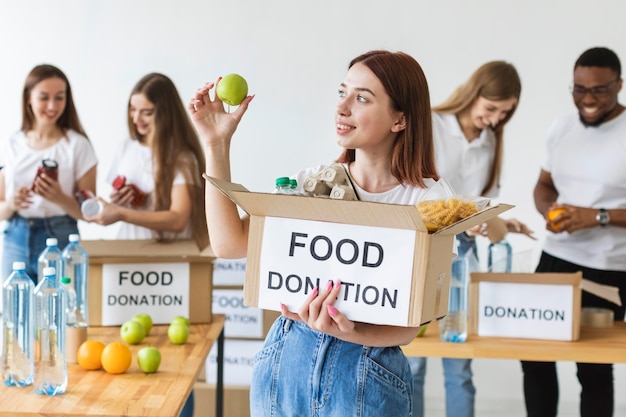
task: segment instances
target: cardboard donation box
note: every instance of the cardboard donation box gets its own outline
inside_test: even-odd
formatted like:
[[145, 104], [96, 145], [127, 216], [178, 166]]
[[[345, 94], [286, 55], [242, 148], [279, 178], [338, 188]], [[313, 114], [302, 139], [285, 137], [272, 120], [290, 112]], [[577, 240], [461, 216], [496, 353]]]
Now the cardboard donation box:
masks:
[[250, 229], [244, 290], [245, 305], [279, 311], [282, 302], [290, 311], [297, 311], [315, 287], [324, 291], [329, 281], [341, 281], [341, 290], [335, 306], [351, 320], [371, 323], [404, 326], [417, 326], [442, 317], [447, 313], [451, 265], [454, 235], [510, 209], [511, 205], [500, 204], [483, 210], [467, 218], [434, 233], [428, 232], [416, 206], [339, 200], [292, 195], [253, 193], [239, 185], [212, 178], [207, 178], [229, 198], [250, 215]]
[[470, 310], [469, 333], [485, 336], [574, 341], [579, 338], [580, 326], [582, 272], [576, 273], [472, 273], [470, 288]]
[[200, 251], [193, 240], [184, 240], [162, 243], [151, 240], [89, 240], [81, 242], [89, 254], [89, 281], [88, 285], [89, 325], [94, 326], [120, 325], [138, 313], [150, 314], [155, 324], [167, 324], [176, 316], [188, 317], [192, 323], [210, 323], [212, 319], [212, 275], [214, 256], [210, 248]]

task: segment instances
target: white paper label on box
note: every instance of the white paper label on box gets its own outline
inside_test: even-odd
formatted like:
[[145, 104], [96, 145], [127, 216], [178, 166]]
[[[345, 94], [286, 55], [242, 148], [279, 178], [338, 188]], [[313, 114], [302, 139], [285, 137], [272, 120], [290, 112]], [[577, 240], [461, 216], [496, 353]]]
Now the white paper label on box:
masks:
[[488, 336], [556, 340], [572, 340], [573, 314], [573, 286], [568, 285], [535, 284], [525, 283], [479, 282], [478, 321], [478, 336]]
[[[232, 386], [249, 386], [251, 382], [255, 355], [262, 349], [264, 342], [253, 340], [248, 341], [228, 339], [224, 341], [224, 371], [223, 376], [225, 385]], [[205, 368], [206, 374], [206, 381], [210, 384], [215, 384], [217, 380], [217, 344], [214, 344], [208, 355]]]
[[218, 258], [214, 261], [213, 272], [213, 286], [241, 286], [244, 284], [246, 268], [246, 262], [247, 258], [233, 259], [226, 259]]
[[139, 313], [146, 313], [152, 316], [154, 324], [167, 324], [177, 315], [189, 317], [190, 311], [190, 269], [188, 263], [125, 263], [123, 264], [104, 264], [102, 275], [102, 325], [120, 325]]
[[340, 280], [342, 287], [335, 306], [350, 319], [372, 323], [382, 323], [394, 325], [406, 325], [409, 313], [416, 232], [412, 230], [375, 227], [281, 218], [266, 217], [263, 232], [260, 266], [259, 307], [278, 311], [282, 302], [290, 311], [297, 311], [316, 286], [323, 293], [329, 281]]
[[214, 314], [226, 314], [226, 320], [224, 330], [225, 337], [263, 338], [263, 310], [257, 308], [244, 306], [243, 290], [229, 290], [213, 289], [212, 310]]

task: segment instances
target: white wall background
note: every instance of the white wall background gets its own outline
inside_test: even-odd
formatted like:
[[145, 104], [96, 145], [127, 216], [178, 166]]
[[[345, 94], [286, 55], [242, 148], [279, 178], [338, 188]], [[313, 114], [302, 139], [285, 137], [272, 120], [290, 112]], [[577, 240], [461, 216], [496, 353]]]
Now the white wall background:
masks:
[[[535, 211], [531, 194], [539, 171], [544, 133], [554, 118], [574, 109], [568, 92], [574, 60], [587, 48], [600, 45], [614, 49], [626, 65], [626, 39], [623, 18], [626, 13], [626, 2], [618, 0], [596, 0], [592, 4], [578, 0], [472, 0], [384, 0], [322, 0], [307, 2], [292, 0], [179, 0], [63, 0], [59, 1], [25, 0], [0, 3], [0, 138], [6, 138], [20, 126], [20, 94], [26, 74], [35, 64], [50, 63], [59, 66], [69, 76], [79, 114], [99, 157], [99, 189], [109, 191], [103, 180], [112, 159], [112, 149], [126, 134], [126, 105], [131, 88], [142, 75], [156, 70], [173, 78], [185, 103], [200, 85], [232, 71], [246, 76], [255, 99], [239, 128], [233, 148], [233, 180], [257, 191], [270, 189], [276, 176], [292, 173], [301, 168], [333, 160], [340, 152], [334, 140], [333, 115], [337, 90], [350, 59], [367, 50], [381, 48], [409, 52], [421, 63], [429, 81], [433, 105], [442, 101], [481, 64], [489, 60], [504, 59], [516, 65], [524, 84], [519, 110], [507, 127], [502, 201], [517, 205], [510, 215], [520, 218], [536, 231], [539, 241], [511, 236], [516, 251], [532, 250], [536, 255], [544, 235], [542, 218]], [[519, 402], [519, 411], [507, 410], [507, 415], [523, 415], [519, 364], [515, 361], [475, 361], [479, 406], [505, 399]], [[561, 394], [564, 407], [577, 402], [578, 389], [572, 364], [563, 364]], [[442, 398], [440, 362], [435, 360], [429, 375], [427, 392], [432, 403]], [[81, 231], [87, 239], [112, 236], [113, 229], [82, 224]], [[621, 364], [617, 368], [616, 392], [622, 392], [626, 384], [626, 372]], [[623, 411], [626, 400], [618, 398]]]

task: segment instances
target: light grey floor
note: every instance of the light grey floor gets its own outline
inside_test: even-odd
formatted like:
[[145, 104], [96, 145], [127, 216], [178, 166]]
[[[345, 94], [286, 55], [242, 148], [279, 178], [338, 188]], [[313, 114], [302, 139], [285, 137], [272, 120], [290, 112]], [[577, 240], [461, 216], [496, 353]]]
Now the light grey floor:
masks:
[[[523, 397], [521, 367], [518, 361], [508, 360], [474, 360], [472, 364], [474, 384], [477, 389], [475, 411], [475, 417], [526, 417]], [[445, 410], [445, 391], [443, 387], [443, 372], [440, 358], [428, 358], [425, 388], [425, 417], [446, 417]], [[576, 376], [576, 368], [574, 363], [566, 362], [559, 362], [557, 366], [559, 379], [560, 399], [558, 417], [579, 417], [578, 402], [580, 389]], [[626, 399], [622, 394], [626, 386], [626, 364], [614, 364], [615, 408], [614, 417], [626, 417]]]

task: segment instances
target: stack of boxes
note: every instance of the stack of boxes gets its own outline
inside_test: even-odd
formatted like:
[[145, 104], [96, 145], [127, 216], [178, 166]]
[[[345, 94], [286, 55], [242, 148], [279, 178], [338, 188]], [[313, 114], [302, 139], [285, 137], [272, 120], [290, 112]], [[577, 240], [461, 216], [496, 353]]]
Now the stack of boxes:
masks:
[[[246, 259], [218, 259], [214, 262], [212, 305], [213, 314], [226, 314], [224, 353], [224, 415], [234, 417], [249, 417], [249, 391], [255, 354], [261, 349], [268, 330], [280, 313], [251, 307], [246, 307], [243, 302], [243, 288], [246, 266]], [[217, 367], [217, 350], [215, 345], [208, 356], [205, 369], [201, 373], [195, 386], [195, 406], [194, 417], [215, 417], [215, 391]]]

